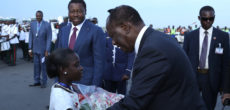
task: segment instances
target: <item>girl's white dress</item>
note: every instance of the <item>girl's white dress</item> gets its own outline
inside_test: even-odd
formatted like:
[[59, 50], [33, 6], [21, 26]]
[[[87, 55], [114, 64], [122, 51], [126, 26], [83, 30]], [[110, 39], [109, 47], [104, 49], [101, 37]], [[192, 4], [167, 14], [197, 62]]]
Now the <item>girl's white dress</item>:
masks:
[[72, 86], [71, 89], [65, 87], [57, 83], [55, 83], [52, 87], [51, 89], [50, 100], [49, 110], [65, 110], [69, 109], [74, 110], [79, 110], [79, 107], [78, 106], [79, 102], [77, 93], [73, 91]]

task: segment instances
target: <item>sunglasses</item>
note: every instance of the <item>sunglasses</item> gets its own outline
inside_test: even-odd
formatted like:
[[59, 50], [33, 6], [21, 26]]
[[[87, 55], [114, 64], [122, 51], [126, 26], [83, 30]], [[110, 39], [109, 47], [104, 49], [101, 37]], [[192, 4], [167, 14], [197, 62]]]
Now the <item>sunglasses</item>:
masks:
[[211, 21], [215, 21], [214, 20], [215, 17], [205, 18], [206, 17], [201, 17], [201, 20], [204, 21], [209, 21], [207, 20]]

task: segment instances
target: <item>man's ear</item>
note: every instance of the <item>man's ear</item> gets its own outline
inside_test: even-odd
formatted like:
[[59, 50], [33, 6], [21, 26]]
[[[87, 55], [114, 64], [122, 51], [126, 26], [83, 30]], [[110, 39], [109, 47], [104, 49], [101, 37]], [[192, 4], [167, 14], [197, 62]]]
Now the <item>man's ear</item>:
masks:
[[198, 15], [198, 20], [201, 21], [201, 17], [199, 16]]
[[127, 35], [129, 33], [131, 28], [131, 24], [128, 22], [124, 23], [122, 23], [121, 27], [125, 32]]

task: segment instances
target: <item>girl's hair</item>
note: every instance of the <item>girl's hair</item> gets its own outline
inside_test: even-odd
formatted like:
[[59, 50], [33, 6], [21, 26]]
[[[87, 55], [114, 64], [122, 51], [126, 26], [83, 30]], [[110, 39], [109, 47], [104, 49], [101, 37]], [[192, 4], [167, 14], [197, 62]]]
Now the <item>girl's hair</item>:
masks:
[[51, 78], [58, 76], [59, 76], [61, 66], [63, 68], [64, 68], [69, 66], [69, 62], [72, 60], [70, 56], [70, 55], [77, 54], [74, 51], [68, 48], [65, 49], [61, 48], [59, 49], [57, 49], [52, 52], [51, 55], [49, 55], [46, 59], [46, 69], [48, 77]]

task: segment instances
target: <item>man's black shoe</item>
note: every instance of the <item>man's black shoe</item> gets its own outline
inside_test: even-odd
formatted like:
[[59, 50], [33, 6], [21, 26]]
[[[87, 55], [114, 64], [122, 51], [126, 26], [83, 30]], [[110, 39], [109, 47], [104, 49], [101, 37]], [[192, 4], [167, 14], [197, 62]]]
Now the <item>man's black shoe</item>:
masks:
[[30, 87], [39, 86], [42, 84], [40, 83], [36, 83], [29, 85]]

